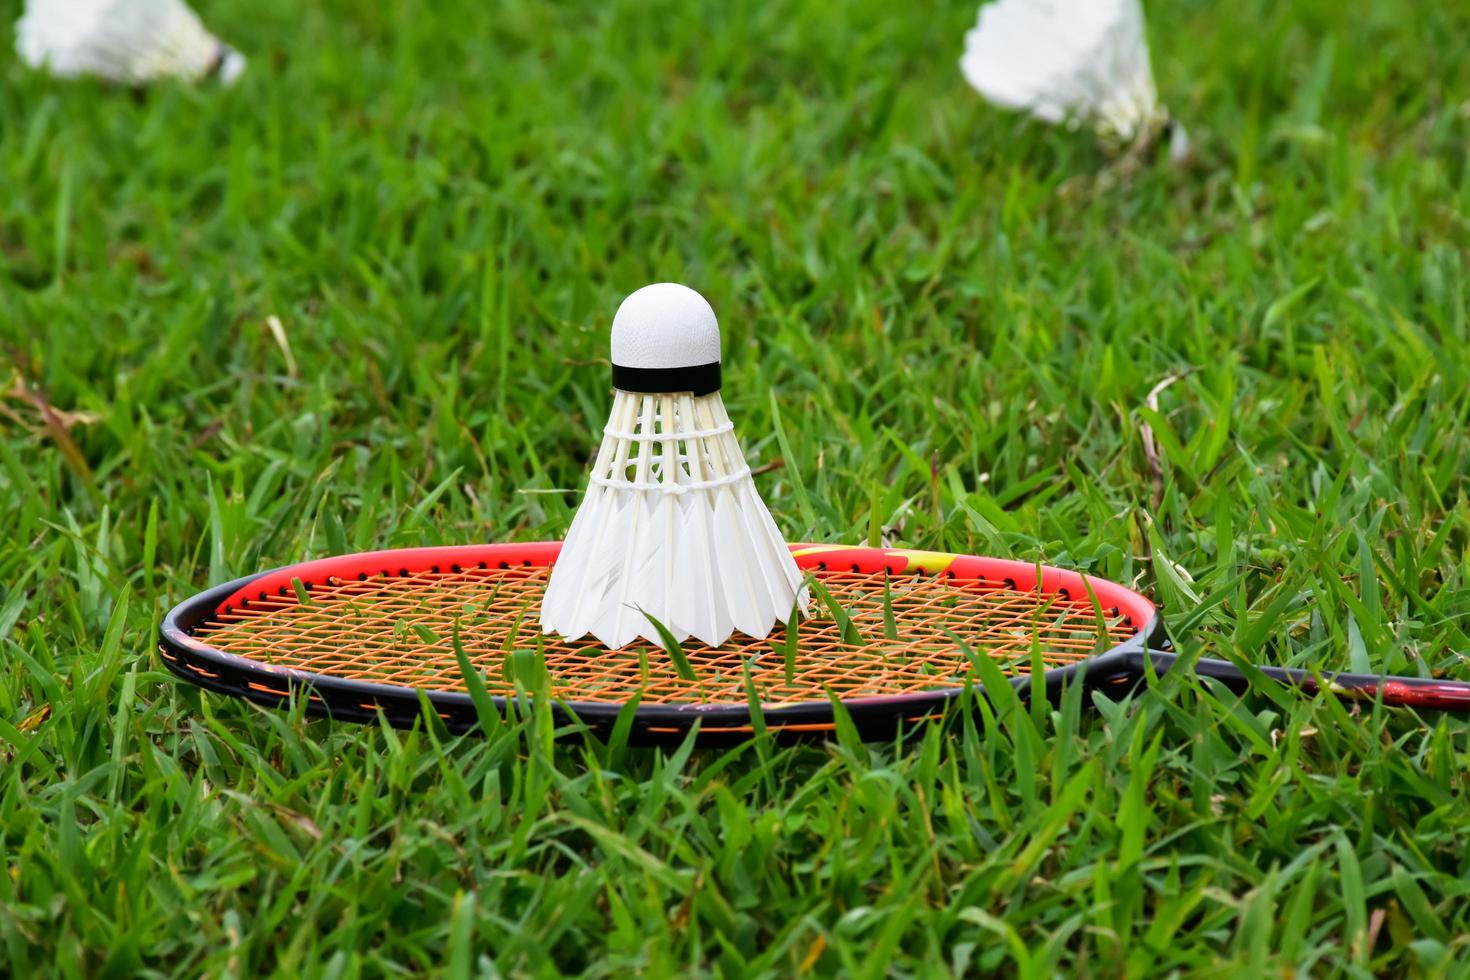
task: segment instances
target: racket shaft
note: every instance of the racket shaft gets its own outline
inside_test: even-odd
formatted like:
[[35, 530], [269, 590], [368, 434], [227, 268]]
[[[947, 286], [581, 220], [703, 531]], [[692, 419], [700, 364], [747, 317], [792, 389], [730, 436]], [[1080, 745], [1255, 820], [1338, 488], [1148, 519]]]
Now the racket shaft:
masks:
[[[1371, 699], [1381, 696], [1383, 703], [1390, 706], [1464, 712], [1470, 712], [1470, 683], [1429, 679], [1347, 673], [1322, 673], [1320, 677], [1304, 670], [1269, 666], [1257, 667], [1264, 676], [1310, 693], [1325, 691], [1346, 699]], [[1206, 658], [1195, 662], [1194, 673], [1219, 680], [1238, 693], [1249, 689], [1249, 681], [1241, 670], [1228, 661]], [[1173, 654], [1148, 652], [1130, 655], [1128, 666], [1143, 675], [1146, 663], [1151, 662], [1156, 673], [1161, 674], [1172, 668], [1179, 658]]]

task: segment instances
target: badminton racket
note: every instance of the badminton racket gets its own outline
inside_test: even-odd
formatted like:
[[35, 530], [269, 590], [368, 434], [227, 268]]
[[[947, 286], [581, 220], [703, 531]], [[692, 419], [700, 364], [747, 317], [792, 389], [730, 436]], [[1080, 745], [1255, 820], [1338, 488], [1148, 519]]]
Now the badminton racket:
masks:
[[[861, 735], [874, 739], [931, 716], [999, 675], [1025, 695], [1036, 688], [1053, 698], [1070, 682], [1115, 694], [1131, 690], [1151, 672], [1162, 675], [1178, 662], [1157, 607], [1137, 592], [1112, 582], [1039, 564], [956, 554], [840, 546], [792, 545], [792, 554], [814, 588], [811, 616], [760, 641], [737, 634], [719, 648], [633, 645], [612, 652], [592, 641], [570, 642], [537, 631], [539, 605], [559, 542], [388, 550], [319, 559], [268, 571], [214, 587], [177, 605], [161, 624], [161, 656], [174, 673], [210, 691], [273, 707], [304, 697], [308, 712], [358, 723], [383, 719], [405, 729], [422, 721], [421, 696], [456, 734], [477, 727], [487, 700], [498, 713], [514, 712], [538, 678], [556, 720], [607, 734], [631, 703], [630, 742], [679, 741], [698, 723], [700, 742], [738, 742], [759, 727], [788, 738], [832, 734], [839, 703]], [[1470, 711], [1470, 683], [1305, 670], [1259, 667], [1264, 676], [1299, 689], [1423, 709]], [[1249, 678], [1231, 662], [1204, 659], [1192, 671], [1244, 692]], [[999, 670], [979, 669], [982, 656]]]

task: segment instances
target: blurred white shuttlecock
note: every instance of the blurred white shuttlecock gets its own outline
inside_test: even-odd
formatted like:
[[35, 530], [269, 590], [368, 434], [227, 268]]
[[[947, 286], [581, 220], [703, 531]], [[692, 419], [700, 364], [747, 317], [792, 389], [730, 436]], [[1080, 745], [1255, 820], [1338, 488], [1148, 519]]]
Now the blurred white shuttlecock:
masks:
[[94, 76], [119, 83], [139, 85], [170, 77], [194, 81], [216, 76], [222, 84], [231, 84], [244, 70], [246, 58], [207, 31], [197, 15], [181, 0], [28, 0], [24, 14], [16, 24], [18, 54], [30, 65], [61, 77]]
[[1157, 136], [1169, 128], [1170, 156], [1178, 161], [1188, 154], [1187, 135], [1160, 104], [1152, 73], [1140, 0], [997, 0], [980, 8], [976, 26], [967, 32], [960, 66], [966, 80], [988, 100], [1005, 108], [1021, 110], [1049, 123], [1092, 126], [1108, 143], [1128, 143]]
[[612, 324], [613, 405], [585, 494], [551, 572], [541, 611], [542, 631], [575, 640], [590, 633], [609, 648], [617, 649], [639, 637], [661, 642], [650, 616], [665, 626], [680, 643], [692, 636], [708, 646], [719, 646], [735, 631], [760, 639], [799, 608], [804, 614], [808, 600], [801, 574], [755, 486], [720, 395], [720, 335], [714, 311], [700, 294], [681, 285], [661, 282], [636, 291], [621, 304]]

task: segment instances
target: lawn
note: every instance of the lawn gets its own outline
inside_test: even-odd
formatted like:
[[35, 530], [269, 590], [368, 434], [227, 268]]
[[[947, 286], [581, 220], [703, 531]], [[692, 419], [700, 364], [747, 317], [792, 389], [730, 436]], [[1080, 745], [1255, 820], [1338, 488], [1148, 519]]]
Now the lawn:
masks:
[[1470, 732], [1465, 721], [1260, 688], [1245, 698], [1175, 675], [1126, 702], [1083, 699], [921, 729], [900, 743], [662, 750], [553, 738], [545, 716], [482, 737], [335, 724], [208, 696], [171, 678], [154, 652], [161, 613], [206, 585], [301, 558], [379, 547], [560, 537], [608, 406], [606, 329], [621, 297], [649, 280], [683, 280], [711, 298], [724, 330], [726, 399], [753, 466], [785, 460], [757, 481], [788, 539], [909, 546], [1039, 559], [1131, 584], [1161, 602], [1186, 653], [1245, 661], [1470, 678], [1470, 218], [1470, 3], [1152, 3], [1158, 84], [1198, 148], [1192, 170], [1155, 162], [1119, 182], [1088, 135], [1042, 128], [982, 105], [955, 68], [971, 3], [920, 11], [885, 3], [301, 3], [221, 0], [203, 7], [208, 22], [252, 58], [236, 89], [161, 87], [145, 94], [47, 82], [0, 53], [0, 834], [0, 974], [628, 974], [1265, 973], [1438, 975], [1470, 968]]

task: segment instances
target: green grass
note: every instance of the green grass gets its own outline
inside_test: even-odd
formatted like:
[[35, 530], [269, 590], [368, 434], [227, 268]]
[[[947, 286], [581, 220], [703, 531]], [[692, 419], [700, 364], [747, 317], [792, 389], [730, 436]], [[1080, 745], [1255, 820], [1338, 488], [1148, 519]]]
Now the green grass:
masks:
[[[566, 529], [606, 401], [606, 326], [622, 295], [652, 279], [685, 280], [710, 296], [724, 327], [728, 403], [754, 464], [786, 459], [759, 484], [789, 538], [970, 551], [1045, 560], [1136, 585], [1162, 602], [1187, 653], [1273, 663], [1470, 677], [1470, 325], [1470, 9], [1463, 3], [1152, 4], [1159, 87], [1194, 136], [1199, 163], [1181, 174], [1160, 162], [1112, 189], [1092, 179], [1106, 164], [1086, 135], [1043, 129], [981, 105], [954, 68], [970, 3], [910, 14], [893, 4], [365, 4], [219, 1], [204, 13], [253, 60], [236, 90], [55, 85], [0, 56], [0, 762], [0, 974], [622, 974], [1271, 973], [1437, 975], [1470, 967], [1470, 749], [1465, 722], [1260, 690], [1246, 699], [1177, 677], [1132, 700], [997, 711], [894, 744], [658, 752], [551, 739], [544, 717], [484, 740], [334, 725], [207, 696], [170, 678], [153, 653], [160, 614], [204, 585], [306, 556], [377, 547], [555, 537]], [[18, 385], [72, 414], [47, 420]]]

